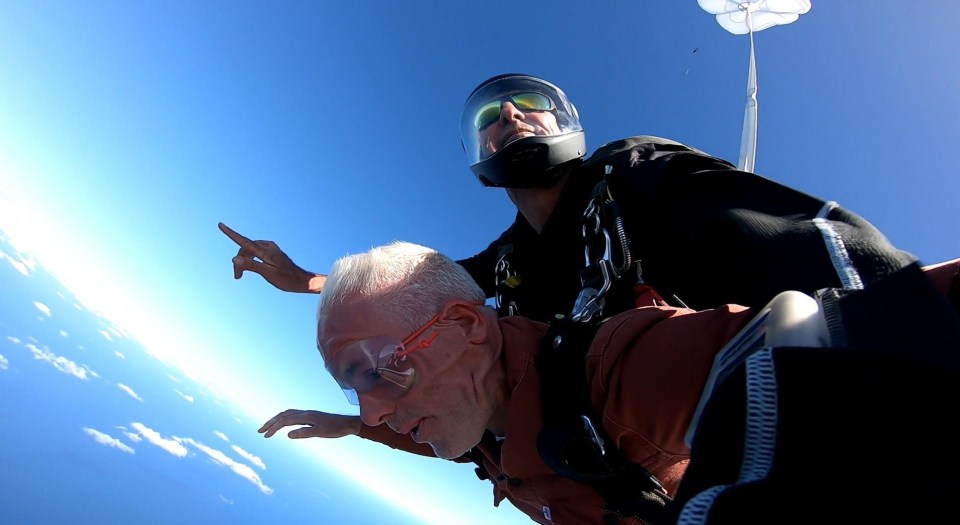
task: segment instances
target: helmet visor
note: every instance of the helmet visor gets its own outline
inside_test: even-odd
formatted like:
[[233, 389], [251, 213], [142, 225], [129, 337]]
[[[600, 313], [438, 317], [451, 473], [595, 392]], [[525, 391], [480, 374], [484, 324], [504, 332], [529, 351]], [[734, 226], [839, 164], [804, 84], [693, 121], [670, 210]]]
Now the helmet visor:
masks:
[[[548, 82], [533, 77], [521, 75], [506, 75], [487, 82], [476, 89], [466, 101], [460, 123], [461, 140], [470, 166], [485, 160], [511, 142], [530, 135], [545, 136], [556, 136], [582, 131], [576, 109], [561, 90]], [[525, 115], [523, 129], [502, 129], [498, 122], [502, 114], [509, 117], [505, 111], [514, 111]], [[511, 104], [510, 110], [505, 110], [504, 105]]]

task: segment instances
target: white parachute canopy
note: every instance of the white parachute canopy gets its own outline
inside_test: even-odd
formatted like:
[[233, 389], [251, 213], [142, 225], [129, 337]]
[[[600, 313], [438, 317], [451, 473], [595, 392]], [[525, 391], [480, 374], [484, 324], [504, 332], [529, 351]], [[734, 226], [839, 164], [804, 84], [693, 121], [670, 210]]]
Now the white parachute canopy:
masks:
[[738, 168], [745, 171], [754, 172], [757, 137], [757, 84], [753, 33], [778, 25], [783, 25], [791, 23], [810, 10], [811, 4], [809, 0], [747, 0], [743, 1], [721, 0], [697, 0], [700, 7], [711, 14], [715, 14], [719, 24], [730, 33], [739, 35], [750, 34], [750, 55], [747, 88], [747, 97], [741, 141]]

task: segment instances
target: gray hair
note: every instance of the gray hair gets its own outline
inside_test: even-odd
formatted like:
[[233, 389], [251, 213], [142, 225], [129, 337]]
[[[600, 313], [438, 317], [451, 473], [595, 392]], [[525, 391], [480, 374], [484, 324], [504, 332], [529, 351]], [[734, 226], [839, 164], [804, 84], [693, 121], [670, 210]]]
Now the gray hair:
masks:
[[484, 303], [485, 294], [464, 268], [449, 258], [430, 248], [407, 242], [397, 241], [390, 244], [373, 248], [364, 253], [345, 256], [335, 262], [324, 284], [317, 314], [318, 320], [337, 304], [357, 300], [369, 300], [412, 330], [425, 323], [440, 310], [445, 303], [452, 300], [464, 300], [479, 303]]

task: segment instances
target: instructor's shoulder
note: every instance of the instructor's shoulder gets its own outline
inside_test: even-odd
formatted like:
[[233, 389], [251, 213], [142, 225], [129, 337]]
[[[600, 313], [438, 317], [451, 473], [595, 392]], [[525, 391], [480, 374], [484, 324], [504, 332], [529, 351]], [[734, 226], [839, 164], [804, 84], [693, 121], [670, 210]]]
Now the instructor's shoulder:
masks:
[[667, 154], [681, 152], [694, 153], [707, 156], [709, 155], [697, 149], [676, 141], [660, 137], [647, 135], [639, 135], [609, 142], [599, 147], [585, 162], [585, 167], [600, 163], [608, 164], [620, 158], [632, 164], [645, 160], [649, 160]]

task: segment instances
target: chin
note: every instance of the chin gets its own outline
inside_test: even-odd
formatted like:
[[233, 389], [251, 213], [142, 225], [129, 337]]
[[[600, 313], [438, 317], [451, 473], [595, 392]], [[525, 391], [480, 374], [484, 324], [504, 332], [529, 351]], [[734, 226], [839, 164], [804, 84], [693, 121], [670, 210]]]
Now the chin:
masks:
[[445, 459], [455, 459], [461, 457], [474, 447], [480, 442], [481, 435], [476, 440], [458, 440], [458, 443], [449, 442], [445, 441], [429, 442], [429, 444], [438, 458]]
[[431, 443], [430, 444], [437, 458], [450, 460], [458, 458], [464, 455], [473, 447], [471, 446], [466, 448], [449, 446], [443, 443]]

